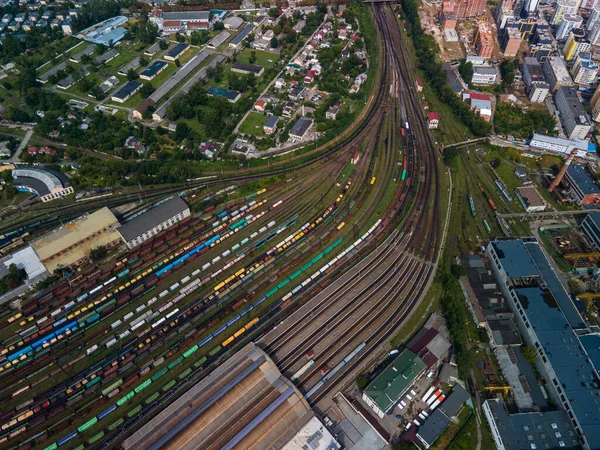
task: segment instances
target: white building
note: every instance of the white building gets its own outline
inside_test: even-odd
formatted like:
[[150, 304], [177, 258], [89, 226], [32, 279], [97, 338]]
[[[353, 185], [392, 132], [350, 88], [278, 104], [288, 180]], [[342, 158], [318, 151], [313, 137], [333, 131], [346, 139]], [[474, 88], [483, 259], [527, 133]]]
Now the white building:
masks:
[[567, 155], [574, 149], [578, 151], [576, 156], [581, 157], [586, 157], [588, 154], [589, 140], [585, 139], [568, 139], [535, 133], [529, 143], [529, 145], [532, 149]]
[[129, 249], [133, 248], [156, 235], [163, 230], [168, 228], [190, 216], [190, 210], [187, 204], [179, 197], [174, 196], [122, 225], [117, 230]]

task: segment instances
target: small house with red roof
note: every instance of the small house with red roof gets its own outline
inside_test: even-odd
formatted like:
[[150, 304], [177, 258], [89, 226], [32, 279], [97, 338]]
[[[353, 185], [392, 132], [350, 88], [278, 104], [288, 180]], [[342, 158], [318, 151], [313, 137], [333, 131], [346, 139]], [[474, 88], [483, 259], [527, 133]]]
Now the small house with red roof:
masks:
[[254, 109], [258, 112], [264, 112], [268, 102], [261, 98], [257, 100], [254, 105]]
[[314, 70], [307, 70], [304, 77], [304, 82], [308, 84], [314, 82], [315, 77], [316, 73]]
[[418, 92], [422, 92], [423, 88], [423, 83], [421, 78], [417, 78], [416, 80], [417, 90]]
[[439, 117], [437, 113], [433, 112], [429, 112], [428, 115], [428, 125], [429, 129], [437, 129], [439, 124]]

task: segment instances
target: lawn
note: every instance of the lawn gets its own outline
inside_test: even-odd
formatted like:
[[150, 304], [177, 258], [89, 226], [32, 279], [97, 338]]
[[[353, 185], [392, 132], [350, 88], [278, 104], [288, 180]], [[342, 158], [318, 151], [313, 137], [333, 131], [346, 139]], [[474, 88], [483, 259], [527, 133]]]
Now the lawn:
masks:
[[263, 125], [266, 123], [267, 117], [265, 114], [260, 114], [252, 111], [240, 127], [240, 131], [243, 133], [252, 135], [257, 136], [265, 136]]
[[[254, 50], [256, 55], [256, 61], [253, 63], [265, 68], [266, 71], [275, 64], [279, 59], [279, 54], [269, 52], [260, 50]], [[252, 50], [248, 48], [246, 48], [237, 55], [237, 61], [243, 63], [249, 63], [249, 60]]]

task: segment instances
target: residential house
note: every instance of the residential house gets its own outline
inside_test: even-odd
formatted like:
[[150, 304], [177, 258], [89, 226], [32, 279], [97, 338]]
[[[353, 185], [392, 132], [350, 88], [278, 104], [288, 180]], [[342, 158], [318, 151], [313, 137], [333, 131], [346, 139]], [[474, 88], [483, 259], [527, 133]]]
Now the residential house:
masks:
[[275, 115], [272, 115], [267, 118], [267, 120], [263, 128], [265, 135], [269, 135], [273, 134], [276, 129], [278, 121], [279, 121], [279, 117]]
[[490, 95], [477, 92], [466, 92], [462, 94], [463, 101], [469, 105], [473, 109], [478, 112], [483, 119], [487, 121], [491, 120], [492, 114], [491, 99]]
[[257, 100], [254, 105], [254, 109], [258, 112], [262, 113], [264, 112], [267, 105], [267, 101], [262, 98], [261, 98]]
[[423, 83], [421, 78], [417, 78], [416, 81], [417, 88], [417, 92], [422, 92], [423, 88]]
[[326, 112], [326, 118], [330, 120], [336, 120], [341, 106], [341, 102], [339, 100], [334, 103], [336, 104], [331, 105]]
[[133, 136], [129, 136], [125, 141], [125, 147], [131, 149], [135, 150], [138, 154], [143, 154], [147, 151], [145, 146], [140, 140]]

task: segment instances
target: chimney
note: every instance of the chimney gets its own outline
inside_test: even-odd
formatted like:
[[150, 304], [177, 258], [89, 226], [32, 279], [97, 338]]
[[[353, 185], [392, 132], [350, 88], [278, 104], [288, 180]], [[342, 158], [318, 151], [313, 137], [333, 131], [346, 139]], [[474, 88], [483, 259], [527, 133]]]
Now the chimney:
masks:
[[560, 170], [558, 174], [549, 187], [548, 192], [552, 193], [561, 182], [568, 168], [572, 162], [577, 153], [577, 149], [573, 149], [570, 154], [562, 168]]

